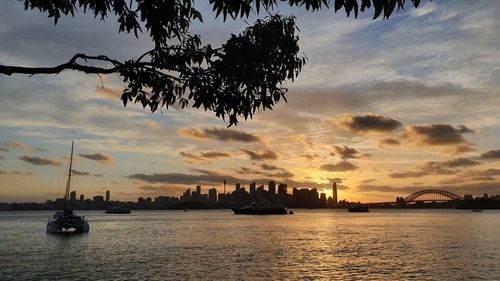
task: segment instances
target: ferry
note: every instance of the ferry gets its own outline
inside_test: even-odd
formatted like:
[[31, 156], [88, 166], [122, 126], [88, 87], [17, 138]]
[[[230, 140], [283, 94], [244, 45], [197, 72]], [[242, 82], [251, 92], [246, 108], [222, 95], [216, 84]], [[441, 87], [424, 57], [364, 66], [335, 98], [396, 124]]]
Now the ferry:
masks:
[[235, 215], [243, 215], [241, 214], [248, 215], [284, 215], [289, 214], [289, 213], [287, 209], [284, 205], [278, 204], [273, 204], [257, 203], [255, 202], [241, 208], [232, 208], [233, 211]]
[[350, 212], [369, 212], [369, 211], [368, 207], [361, 205], [356, 205], [351, 207], [347, 210]]

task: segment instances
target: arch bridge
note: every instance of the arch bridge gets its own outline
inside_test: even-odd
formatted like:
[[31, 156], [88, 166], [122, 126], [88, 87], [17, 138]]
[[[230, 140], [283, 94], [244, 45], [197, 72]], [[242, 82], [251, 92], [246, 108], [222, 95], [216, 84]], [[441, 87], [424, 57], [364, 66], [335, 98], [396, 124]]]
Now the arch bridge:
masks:
[[406, 202], [427, 201], [446, 201], [461, 200], [464, 198], [460, 196], [451, 192], [445, 190], [435, 189], [427, 189], [425, 190], [418, 191], [404, 198], [405, 203]]

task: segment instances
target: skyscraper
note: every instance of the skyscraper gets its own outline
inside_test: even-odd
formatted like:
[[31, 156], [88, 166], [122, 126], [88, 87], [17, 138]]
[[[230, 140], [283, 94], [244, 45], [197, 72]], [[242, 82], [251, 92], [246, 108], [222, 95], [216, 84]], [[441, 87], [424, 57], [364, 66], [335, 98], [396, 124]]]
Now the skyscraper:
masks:
[[273, 181], [269, 181], [268, 186], [268, 190], [270, 195], [272, 195], [276, 194], [275, 182]]
[[254, 182], [253, 181], [250, 185], [250, 194], [252, 197], [255, 196], [256, 190], [256, 183]]
[[84, 200], [84, 194], [81, 194], [80, 197], [80, 201], [83, 202]]
[[236, 191], [239, 191], [241, 186], [240, 187], [240, 183], [236, 183], [235, 188]]
[[337, 186], [335, 182], [333, 184], [332, 193], [332, 197], [334, 205], [335, 206], [339, 205], [338, 204], [338, 203]]
[[278, 194], [287, 194], [287, 185], [286, 183], [282, 183], [278, 185]]
[[70, 201], [76, 201], [76, 191], [71, 191], [70, 196]]
[[210, 188], [212, 189], [209, 189], [208, 193], [208, 197], [210, 202], [215, 203], [217, 202], [217, 190], [214, 188]]
[[199, 185], [197, 186], [196, 187], [196, 193], [198, 193], [198, 195], [201, 195], [201, 186]]
[[108, 191], [110, 190], [106, 191], [106, 195], [105, 200], [108, 204], [110, 201], [110, 191]]

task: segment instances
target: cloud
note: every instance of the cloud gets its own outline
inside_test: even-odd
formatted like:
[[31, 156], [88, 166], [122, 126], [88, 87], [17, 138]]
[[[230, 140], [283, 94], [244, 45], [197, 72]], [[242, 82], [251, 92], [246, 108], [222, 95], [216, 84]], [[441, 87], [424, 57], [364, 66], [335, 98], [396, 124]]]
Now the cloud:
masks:
[[113, 163], [113, 158], [110, 156], [100, 153], [97, 153], [93, 154], [79, 154], [79, 156], [90, 160], [97, 161], [103, 164], [107, 164], [109, 165]]
[[228, 158], [232, 156], [229, 153], [225, 152], [209, 151], [205, 151], [207, 152], [200, 152], [201, 157], [202, 157], [210, 159], [223, 158]]
[[[444, 186], [441, 188], [459, 195], [470, 194], [482, 195], [483, 193], [496, 194], [500, 194], [500, 185], [498, 182], [494, 182], [488, 181], [489, 182], [470, 183], [462, 184], [458, 184], [455, 182]], [[417, 191], [424, 189], [426, 189], [421, 186], [400, 186], [378, 185], [358, 185], [357, 190], [364, 192], [381, 192], [392, 193], [396, 196], [401, 196], [405, 197]]]
[[350, 162], [344, 160], [335, 164], [327, 164], [320, 166], [320, 170], [331, 172], [343, 172], [355, 170], [359, 168]]
[[260, 167], [265, 170], [281, 170], [282, 168], [272, 165], [267, 164], [263, 163], [265, 164], [261, 164]]
[[458, 127], [458, 131], [463, 134], [468, 133], [475, 133], [475, 130], [469, 128], [464, 125], [459, 125]]
[[469, 158], [458, 158], [450, 160], [449, 160], [442, 162], [443, 165], [451, 168], [460, 167], [465, 167], [477, 165], [481, 164], [481, 162], [476, 161]]
[[0, 147], [0, 151], [9, 152], [9, 149], [2, 147]]
[[469, 152], [475, 150], [470, 142], [465, 139], [459, 129], [447, 124], [432, 124], [428, 125], [413, 125], [407, 126], [403, 137], [408, 141], [420, 147], [433, 146], [443, 147], [445, 152], [460, 153]]
[[139, 180], [153, 184], [158, 184], [156, 183], [165, 184], [183, 184], [187, 185], [204, 184], [222, 184], [225, 180], [228, 182], [235, 183], [240, 182], [240, 179], [232, 176], [220, 174], [215, 172], [204, 170], [199, 169], [195, 170], [202, 174], [197, 175], [178, 173], [154, 173], [149, 175], [147, 174], [134, 174], [129, 176], [130, 179], [134, 179]]
[[0, 169], [0, 175], [3, 175], [8, 173]]
[[185, 162], [192, 163], [208, 163], [210, 162], [206, 159], [197, 155], [191, 153], [185, 152], [180, 152], [179, 154], [183, 157], [187, 159], [189, 159]]
[[9, 151], [9, 149], [25, 149], [29, 148], [29, 145], [26, 144], [18, 141], [15, 141], [11, 142], [6, 142], [0, 145], [0, 149], [3, 151]]
[[176, 131], [180, 136], [200, 140], [207, 140], [209, 139], [223, 141], [249, 142], [261, 142], [260, 138], [252, 134], [232, 129], [212, 127], [213, 128], [205, 128], [201, 129], [195, 128], [180, 128]]
[[456, 174], [461, 171], [455, 168], [465, 167], [469, 167], [482, 164], [479, 162], [469, 158], [454, 158], [456, 159], [447, 160], [442, 162], [432, 161], [427, 162], [422, 165], [418, 166], [416, 170], [411, 171], [399, 172], [388, 174], [392, 178], [410, 178], [426, 176], [431, 175], [452, 175]]
[[498, 150], [490, 150], [483, 153], [480, 156], [481, 159], [490, 160], [500, 160], [500, 149]]
[[361, 116], [357, 116], [350, 114], [345, 114], [335, 121], [336, 125], [341, 129], [349, 132], [358, 133], [386, 133], [394, 131], [400, 128], [402, 124], [398, 121], [392, 118], [379, 115], [368, 114]]
[[397, 146], [401, 145], [401, 142], [398, 140], [394, 138], [388, 137], [390, 138], [386, 138], [379, 140], [379, 147], [392, 146]]
[[342, 146], [334, 146], [336, 153], [340, 155], [342, 159], [354, 158], [358, 158], [362, 157], [361, 153], [355, 149], [354, 148], [344, 145]]
[[88, 176], [91, 174], [87, 172], [74, 169], [72, 169], [72, 175], [81, 176]]
[[24, 156], [18, 158], [19, 160], [27, 162], [34, 165], [43, 166], [47, 165], [56, 166], [61, 166], [62, 164], [62, 162], [58, 160], [49, 159], [36, 157], [32, 157], [24, 155]]
[[278, 154], [274, 151], [270, 149], [267, 149], [261, 152], [260, 153], [252, 150], [242, 149], [241, 151], [245, 153], [250, 156], [251, 159], [254, 160], [260, 161], [263, 160], [275, 160], [279, 159], [279, 154]]
[[307, 153], [300, 156], [304, 158], [308, 161], [313, 161], [315, 159], [320, 157], [320, 155], [316, 153]]

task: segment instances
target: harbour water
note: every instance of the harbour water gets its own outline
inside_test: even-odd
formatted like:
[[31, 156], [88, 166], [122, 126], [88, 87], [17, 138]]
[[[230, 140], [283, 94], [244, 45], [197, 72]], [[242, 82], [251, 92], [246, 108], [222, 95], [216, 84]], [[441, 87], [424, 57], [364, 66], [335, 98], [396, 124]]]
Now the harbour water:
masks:
[[349, 213], [345, 210], [297, 210], [294, 215], [274, 216], [236, 216], [229, 210], [169, 211], [134, 211], [129, 215], [107, 215], [102, 211], [79, 211], [89, 219], [90, 230], [89, 234], [67, 235], [51, 235], [45, 233], [45, 222], [54, 212], [0, 212], [0, 280], [379, 280], [500, 280], [500, 211], [486, 211], [479, 213], [461, 210], [373, 210], [369, 213]]

